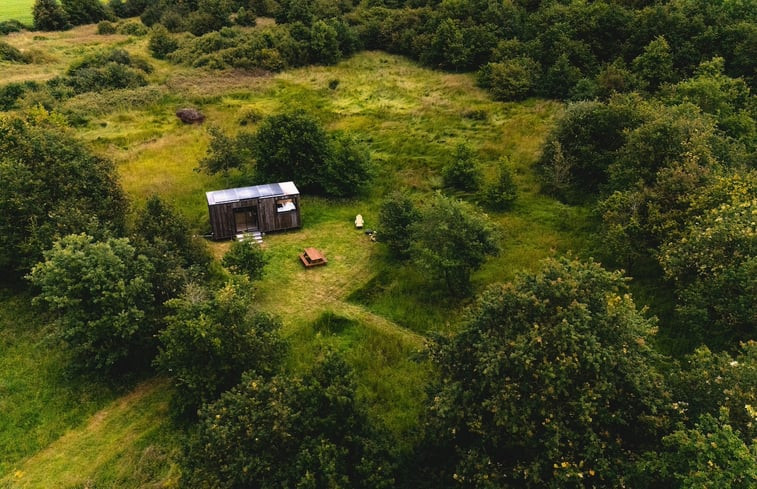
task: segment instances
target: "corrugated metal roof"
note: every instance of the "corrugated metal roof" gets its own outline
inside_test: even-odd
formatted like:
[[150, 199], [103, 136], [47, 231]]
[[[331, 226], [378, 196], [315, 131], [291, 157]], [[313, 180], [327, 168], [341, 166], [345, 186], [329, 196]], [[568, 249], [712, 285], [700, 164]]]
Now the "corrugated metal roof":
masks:
[[206, 192], [208, 204], [211, 205], [249, 199], [264, 197], [271, 197], [289, 195], [296, 195], [300, 193], [292, 181], [284, 182], [267, 184]]

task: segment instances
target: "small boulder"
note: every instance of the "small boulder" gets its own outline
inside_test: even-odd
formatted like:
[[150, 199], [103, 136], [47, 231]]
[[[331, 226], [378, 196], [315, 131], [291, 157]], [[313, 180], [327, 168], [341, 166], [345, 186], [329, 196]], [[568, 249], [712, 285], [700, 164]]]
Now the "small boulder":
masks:
[[202, 123], [204, 121], [205, 117], [199, 110], [191, 108], [183, 108], [176, 111], [176, 115], [183, 123], [188, 124]]

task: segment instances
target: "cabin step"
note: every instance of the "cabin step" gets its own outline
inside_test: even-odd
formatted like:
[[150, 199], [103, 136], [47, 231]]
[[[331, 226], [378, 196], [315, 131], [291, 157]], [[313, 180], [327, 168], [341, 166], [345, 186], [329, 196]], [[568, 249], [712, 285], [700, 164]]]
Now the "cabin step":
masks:
[[236, 235], [237, 241], [242, 241], [246, 238], [251, 238], [259, 244], [263, 244], [263, 238], [262, 233], [258, 231], [242, 233]]

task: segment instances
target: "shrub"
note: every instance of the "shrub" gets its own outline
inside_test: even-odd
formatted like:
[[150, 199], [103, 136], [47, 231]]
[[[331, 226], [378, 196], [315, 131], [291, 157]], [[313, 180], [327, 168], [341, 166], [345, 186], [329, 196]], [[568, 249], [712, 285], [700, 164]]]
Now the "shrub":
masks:
[[19, 21], [14, 19], [9, 20], [0, 21], [0, 35], [6, 35], [15, 32], [19, 32], [26, 29], [27, 27]]
[[241, 241], [235, 241], [222, 259], [222, 264], [233, 273], [245, 275], [252, 281], [259, 280], [264, 276], [266, 265], [270, 259], [259, 244], [251, 238], [247, 238]]
[[221, 393], [237, 384], [246, 370], [268, 378], [277, 371], [285, 352], [285, 344], [279, 336], [280, 322], [273, 317], [251, 311], [252, 296], [249, 281], [242, 277], [236, 276], [217, 291], [209, 292], [194, 285], [189, 286], [182, 297], [168, 302], [170, 312], [166, 319], [166, 327], [159, 335], [160, 347], [155, 363], [159, 370], [173, 379], [177, 389], [177, 395], [173, 400], [177, 414], [193, 414], [195, 409], [204, 403], [213, 401]]
[[505, 210], [512, 206], [517, 197], [517, 188], [512, 177], [512, 171], [507, 161], [500, 161], [498, 168], [498, 177], [496, 182], [488, 186], [484, 194], [486, 205], [495, 210]]
[[125, 21], [117, 23], [117, 33], [124, 35], [139, 36], [143, 36], [148, 34], [149, 30], [145, 25], [140, 22], [132, 21]]
[[480, 187], [482, 176], [480, 167], [472, 151], [468, 146], [462, 144], [457, 146], [455, 152], [450, 161], [444, 168], [442, 174], [445, 186], [465, 191], [475, 191]]
[[28, 63], [29, 59], [19, 50], [13, 46], [4, 41], [0, 41], [0, 61], [6, 61], [20, 63]]
[[153, 26], [149, 39], [148, 48], [153, 56], [158, 59], [165, 59], [167, 55], [175, 51], [179, 46], [178, 42], [168, 31], [162, 24], [157, 24]]
[[377, 239], [381, 242], [386, 244], [392, 256], [400, 259], [409, 257], [413, 240], [412, 229], [420, 217], [420, 213], [407, 193], [396, 191], [383, 201], [379, 210]]
[[503, 101], [515, 101], [522, 100], [533, 94], [537, 78], [540, 72], [539, 64], [528, 57], [512, 59], [500, 62], [488, 63], [478, 72], [478, 81], [481, 86], [490, 90], [495, 99]]
[[116, 25], [111, 22], [107, 21], [102, 21], [97, 24], [97, 33], [100, 35], [110, 35], [116, 33]]
[[61, 4], [67, 15], [70, 22], [74, 25], [80, 25], [96, 23], [102, 20], [108, 20], [113, 18], [113, 14], [98, 0], [61, 0]]
[[56, 242], [51, 249], [45, 252], [43, 261], [34, 266], [27, 278], [41, 291], [34, 300], [35, 304], [43, 305], [55, 315], [57, 324], [57, 333], [70, 349], [76, 367], [84, 371], [114, 373], [127, 366], [144, 363], [145, 357], [149, 359], [152, 353], [150, 345], [153, 333], [152, 324], [144, 319], [154, 303], [150, 287], [152, 268], [144, 256], [139, 255], [126, 238], [97, 242], [90, 236], [80, 234], [67, 236]]

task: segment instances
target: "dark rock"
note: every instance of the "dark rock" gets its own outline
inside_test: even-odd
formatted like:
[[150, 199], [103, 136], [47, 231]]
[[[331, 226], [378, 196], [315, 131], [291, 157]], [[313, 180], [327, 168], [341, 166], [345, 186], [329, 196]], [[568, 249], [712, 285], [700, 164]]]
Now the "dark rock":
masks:
[[176, 115], [183, 123], [190, 124], [201, 123], [204, 121], [205, 117], [199, 110], [191, 108], [183, 108], [176, 111]]

